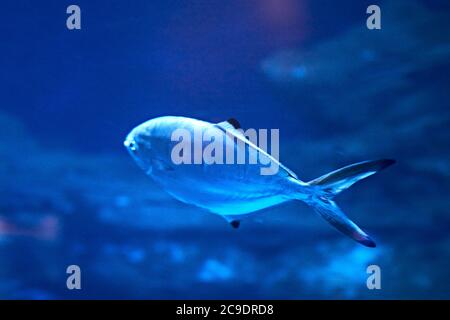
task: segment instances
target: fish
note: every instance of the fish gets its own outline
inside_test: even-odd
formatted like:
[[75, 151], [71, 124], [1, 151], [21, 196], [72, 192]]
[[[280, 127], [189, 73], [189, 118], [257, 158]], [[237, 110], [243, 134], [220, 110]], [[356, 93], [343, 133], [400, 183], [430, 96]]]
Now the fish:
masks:
[[[233, 118], [219, 123], [211, 123], [206, 121], [180, 116], [163, 116], [146, 121], [132, 129], [124, 141], [124, 145], [139, 167], [169, 194], [182, 202], [196, 206], [223, 217], [233, 228], [238, 228], [243, 217], [254, 212], [293, 200], [303, 201], [311, 207], [323, 218], [338, 230], [364, 246], [375, 247], [376, 245], [372, 238], [346, 216], [333, 199], [337, 195], [358, 181], [368, 177], [395, 163], [393, 159], [384, 159], [365, 161], [349, 165], [307, 182], [300, 180], [295, 173], [254, 143], [243, 134], [239, 121]], [[242, 149], [249, 155], [256, 155], [265, 160], [254, 163], [247, 161], [242, 164], [234, 163], [230, 164], [206, 163], [189, 164], [185, 163], [175, 164], [173, 160], [173, 150], [180, 140], [173, 139], [173, 133], [181, 129], [191, 133], [196, 140], [203, 138], [197, 132], [212, 134], [223, 139], [223, 145], [237, 152]], [[278, 164], [278, 170], [273, 174], [261, 175], [261, 167], [270, 162]], [[206, 141], [200, 141], [203, 148], [207, 145]]]

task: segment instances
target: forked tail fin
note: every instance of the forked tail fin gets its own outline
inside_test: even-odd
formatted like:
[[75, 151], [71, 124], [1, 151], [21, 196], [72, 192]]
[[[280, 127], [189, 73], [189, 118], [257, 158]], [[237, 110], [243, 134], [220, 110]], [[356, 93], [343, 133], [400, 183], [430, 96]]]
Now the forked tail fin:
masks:
[[307, 203], [312, 206], [317, 213], [341, 232], [362, 244], [369, 247], [376, 247], [375, 242], [362, 230], [342, 212], [332, 198], [358, 181], [367, 177], [395, 163], [395, 160], [383, 159], [382, 160], [366, 161], [350, 165], [337, 170], [320, 177], [309, 182], [312, 189], [312, 197]]

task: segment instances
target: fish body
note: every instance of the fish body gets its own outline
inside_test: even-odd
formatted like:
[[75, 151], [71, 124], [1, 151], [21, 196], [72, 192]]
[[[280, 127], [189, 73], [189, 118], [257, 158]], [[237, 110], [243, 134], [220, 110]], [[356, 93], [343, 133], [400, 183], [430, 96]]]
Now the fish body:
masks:
[[[287, 168], [281, 167], [275, 175], [261, 175], [260, 171], [263, 164], [259, 162], [255, 164], [225, 164], [221, 165], [201, 163], [202, 164], [174, 165], [171, 159], [171, 151], [177, 142], [171, 139], [172, 133], [176, 130], [181, 128], [187, 130], [193, 138], [199, 131], [222, 136], [224, 143], [237, 151], [238, 146], [234, 139], [228, 135], [220, 125], [189, 118], [168, 116], [151, 120], [139, 126], [132, 131], [127, 138], [125, 144], [135, 143], [136, 150], [129, 152], [149, 175], [169, 193], [176, 198], [186, 203], [193, 204], [223, 216], [247, 214], [262, 209], [293, 199], [302, 182], [293, 178]], [[246, 154], [261, 154], [274, 162], [279, 162], [255, 145], [246, 140], [245, 147]], [[207, 142], [202, 142], [202, 149], [206, 148]], [[144, 155], [142, 149], [149, 153]]]

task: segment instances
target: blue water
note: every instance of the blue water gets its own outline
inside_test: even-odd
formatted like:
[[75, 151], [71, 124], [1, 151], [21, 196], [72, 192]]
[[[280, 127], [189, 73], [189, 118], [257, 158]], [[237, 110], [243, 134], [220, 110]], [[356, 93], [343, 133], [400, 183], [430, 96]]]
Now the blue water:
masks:
[[[17, 1], [2, 2], [0, 70], [0, 299], [137, 298], [318, 298], [363, 299], [450, 298], [450, 218], [448, 196], [450, 192], [449, 135], [450, 7], [447, 1], [394, 1], [380, 1], [382, 30], [366, 29], [366, 1], [259, 0], [245, 1], [75, 1], [81, 7], [81, 30], [66, 29], [66, 3], [58, 1]], [[292, 202], [264, 210], [243, 221], [237, 231], [226, 224], [223, 219], [171, 198], [134, 164], [122, 144], [125, 135], [140, 122], [162, 115], [179, 115], [217, 122], [236, 117], [244, 128], [280, 128], [280, 160], [306, 181], [350, 163], [377, 158], [396, 158], [398, 164], [355, 185], [336, 199], [345, 212], [375, 239], [378, 248], [366, 248], [340, 234], [302, 203]], [[81, 290], [66, 289], [66, 267], [75, 264], [81, 268]], [[368, 265], [381, 266], [381, 290], [367, 290]]]

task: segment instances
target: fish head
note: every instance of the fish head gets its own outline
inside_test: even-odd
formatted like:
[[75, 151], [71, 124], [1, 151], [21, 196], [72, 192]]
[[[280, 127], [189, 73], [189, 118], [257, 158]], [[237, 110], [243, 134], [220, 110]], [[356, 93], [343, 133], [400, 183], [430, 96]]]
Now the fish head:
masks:
[[151, 129], [147, 123], [143, 123], [134, 128], [126, 137], [123, 143], [128, 152], [138, 165], [142, 169], [146, 172], [151, 172], [153, 155], [152, 140], [152, 134]]
[[171, 141], [171, 135], [174, 130], [180, 126], [180, 117], [170, 117], [168, 116], [151, 119], [135, 127], [127, 136], [123, 143], [126, 148], [139, 167], [147, 173], [153, 176], [161, 171], [167, 172], [174, 168], [171, 158], [172, 147], [175, 142]]

